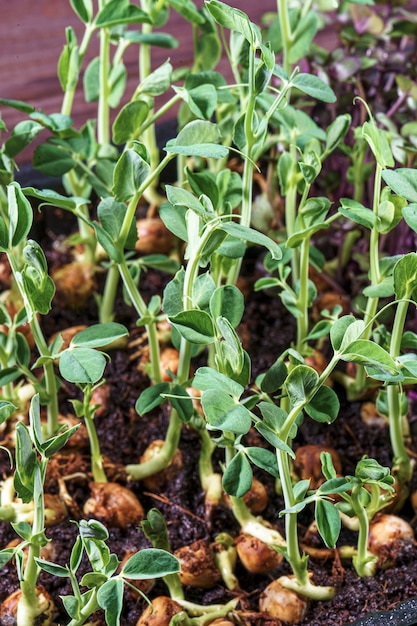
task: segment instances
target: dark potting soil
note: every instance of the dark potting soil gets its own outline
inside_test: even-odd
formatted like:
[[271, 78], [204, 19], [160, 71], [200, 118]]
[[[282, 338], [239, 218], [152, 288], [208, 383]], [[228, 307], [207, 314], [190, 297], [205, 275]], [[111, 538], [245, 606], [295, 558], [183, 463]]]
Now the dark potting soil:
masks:
[[[146, 511], [156, 506], [166, 519], [172, 551], [199, 539], [212, 539], [222, 531], [237, 537], [239, 528], [230, 510], [223, 504], [216, 507], [210, 519], [205, 516], [204, 497], [198, 474], [199, 438], [195, 431], [184, 425], [179, 446], [185, 461], [177, 476], [154, 492], [137, 481], [127, 482], [124, 465], [137, 462], [150, 441], [164, 437], [169, 419], [168, 410], [164, 407], [139, 418], [135, 410], [136, 399], [149, 383], [141, 367], [140, 341], [124, 350], [113, 352], [105, 373], [108, 398], [105, 408], [97, 414], [95, 419], [108, 478], [133, 489]], [[309, 558], [315, 584], [335, 585], [338, 591], [332, 601], [311, 603], [302, 626], [341, 626], [374, 611], [392, 609], [397, 603], [417, 596], [417, 545], [408, 543], [398, 549], [395, 566], [378, 572], [374, 577], [359, 578], [348, 560], [341, 560], [335, 552], [323, 558]], [[324, 425], [307, 418], [300, 427], [294, 447], [314, 443], [335, 448], [340, 455], [345, 475], [353, 473], [357, 461], [364, 455], [375, 458], [383, 465], [390, 465], [391, 453], [387, 427], [365, 425], [359, 414], [359, 402], [346, 402], [342, 389], [335, 388], [340, 391], [341, 413], [333, 425]], [[279, 299], [271, 293], [251, 293], [247, 296], [245, 313], [239, 331], [252, 360], [252, 378], [266, 370], [289, 344], [294, 334], [294, 324]], [[48, 472], [47, 488], [56, 494], [63, 479], [72, 502], [67, 519], [46, 531], [54, 546], [56, 562], [64, 565], [69, 562], [70, 553], [77, 534], [77, 527], [72, 521], [80, 518], [83, 505], [89, 495], [90, 469], [88, 450], [74, 450], [52, 460]], [[260, 592], [274, 579], [291, 571], [285, 562], [269, 575], [251, 575], [238, 563], [236, 571], [242, 592], [230, 592], [221, 584], [209, 590], [186, 587], [186, 599], [205, 605], [225, 602], [239, 594], [241, 609], [257, 612]], [[95, 302], [92, 298], [84, 310], [60, 309], [56, 306], [42, 322], [46, 337], [71, 325], [96, 322]], [[136, 524], [125, 529], [109, 528], [108, 546], [121, 560], [127, 551], [149, 547], [150, 543]], [[58, 610], [55, 624], [64, 626], [69, 620], [63, 608], [60, 596], [72, 593], [67, 579], [54, 577], [42, 572], [39, 579], [55, 600]], [[283, 532], [283, 521], [278, 515], [284, 503], [275, 492], [273, 478], [257, 473], [268, 488], [269, 503], [263, 517]], [[145, 606], [141, 598], [126, 591], [121, 626], [134, 626]], [[161, 290], [170, 277], [150, 270], [143, 275], [141, 285], [146, 300]], [[9, 562], [0, 574], [0, 602], [18, 586], [15, 565]], [[128, 325], [133, 339], [140, 339], [142, 330], [137, 329], [130, 308], [119, 298], [116, 308], [116, 320]], [[72, 413], [70, 398], [80, 397], [78, 388], [65, 383], [60, 391], [61, 413]], [[8, 522], [0, 523], [0, 546], [5, 547], [16, 535]], [[312, 519], [310, 510], [300, 515], [300, 537], [304, 533]], [[149, 594], [150, 598], [168, 594], [164, 584], [159, 580]], [[257, 271], [256, 261], [249, 259], [246, 264], [247, 278], [253, 280]], [[413, 510], [407, 501], [401, 514], [416, 527]], [[10, 473], [7, 456], [5, 452], [0, 456], [3, 479]], [[343, 530], [340, 543], [349, 543], [353, 537]], [[95, 624], [104, 624], [103, 615], [98, 611]], [[258, 623], [267, 626], [266, 618]], [[80, 573], [88, 566], [83, 562]]]

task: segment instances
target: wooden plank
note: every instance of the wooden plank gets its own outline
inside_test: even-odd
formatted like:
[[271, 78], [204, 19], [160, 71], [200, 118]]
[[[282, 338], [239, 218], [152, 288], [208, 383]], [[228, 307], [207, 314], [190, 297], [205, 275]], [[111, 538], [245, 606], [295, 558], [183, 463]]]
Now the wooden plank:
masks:
[[[57, 62], [65, 41], [65, 27], [73, 26], [80, 41], [84, 28], [66, 0], [39, 0], [35, 3], [31, 0], [20, 0], [11, 4], [8, 10], [3, 12], [0, 22], [0, 39], [2, 43], [0, 57], [0, 97], [26, 101], [47, 113], [60, 111], [62, 100], [62, 91], [56, 73]], [[176, 50], [155, 49], [152, 53], [153, 66], [157, 67], [169, 58], [175, 68], [188, 67], [192, 61], [192, 27], [179, 15], [171, 11], [169, 25], [163, 29], [178, 38], [180, 45]], [[236, 0], [235, 5], [244, 11], [256, 22], [268, 10], [273, 10], [277, 6], [275, 0], [264, 0], [260, 3], [256, 3], [251, 0]], [[85, 103], [81, 89], [78, 89], [74, 104], [73, 117], [76, 126], [83, 123], [87, 117], [95, 116], [96, 105]], [[132, 45], [128, 50], [126, 56], [126, 64], [130, 76], [126, 91], [127, 95], [131, 95], [137, 83], [137, 46]], [[10, 129], [22, 117], [20, 113], [1, 106], [1, 115]], [[98, 40], [96, 36], [92, 42], [92, 48], [86, 58], [86, 63], [98, 53]], [[202, 0], [197, 5], [203, 5]]]

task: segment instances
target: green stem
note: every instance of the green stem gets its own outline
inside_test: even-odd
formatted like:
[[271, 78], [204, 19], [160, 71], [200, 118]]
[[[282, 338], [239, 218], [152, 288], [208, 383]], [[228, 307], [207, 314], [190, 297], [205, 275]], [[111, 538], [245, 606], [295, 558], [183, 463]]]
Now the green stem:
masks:
[[[157, 167], [160, 159], [159, 149], [157, 144], [154, 124], [148, 124], [144, 129], [142, 126], [142, 140], [149, 152], [150, 158], [151, 171]], [[150, 45], [142, 43], [139, 49], [139, 79], [140, 83], [150, 75], [151, 71], [151, 49]], [[145, 196], [148, 201], [158, 206], [162, 203], [163, 199], [157, 192], [158, 178], [154, 178], [151, 183], [146, 189]], [[152, 32], [152, 24], [142, 23], [142, 33], [149, 34]]]
[[[379, 264], [379, 232], [376, 223], [371, 230], [369, 250], [370, 270], [370, 282], [372, 286], [376, 286], [380, 283], [381, 279]], [[379, 298], [375, 297], [373, 298], [368, 298], [364, 317], [365, 329], [362, 338], [369, 339], [372, 331], [372, 321], [376, 314], [378, 308]], [[378, 212], [382, 179], [382, 167], [377, 163], [376, 167], [374, 185], [373, 208], [373, 212], [376, 218], [378, 218]], [[349, 395], [363, 392], [366, 385], [366, 372], [363, 366], [358, 365], [356, 377]]]
[[308, 276], [309, 262], [309, 258], [310, 238], [308, 237], [302, 241], [300, 256], [300, 274], [297, 307], [301, 314], [297, 317], [297, 350], [301, 353], [303, 353], [308, 332], [308, 324], [309, 320], [308, 315], [308, 290], [309, 280]]
[[[297, 582], [297, 584], [300, 588], [304, 588], [308, 583], [309, 579], [307, 565], [308, 567], [308, 556], [301, 556], [298, 543], [297, 513], [291, 512], [285, 514], [286, 540], [286, 557], [291, 566]], [[276, 449], [282, 493], [286, 508], [292, 507], [295, 503], [293, 491], [291, 474], [289, 464], [289, 457], [286, 452]]]
[[[128, 235], [134, 218], [137, 205], [145, 190], [152, 181], [157, 178], [167, 165], [175, 156], [168, 153], [155, 170], [151, 171], [130, 201], [121, 228], [118, 241], [118, 247], [123, 252]], [[117, 291], [117, 285], [118, 281], [115, 275], [115, 271], [109, 271], [106, 278], [106, 282], [100, 307], [100, 320], [109, 320], [113, 317], [114, 307], [114, 302]], [[125, 285], [140, 317], [142, 317], [146, 311], [146, 307], [132, 279], [124, 260], [118, 267], [123, 279], [124, 276], [129, 284]], [[156, 375], [156, 364], [153, 371]]]
[[[125, 260], [118, 265], [118, 269], [122, 278], [125, 288], [134, 307], [140, 318], [146, 316], [147, 312], [147, 307], [135, 283]], [[145, 326], [147, 334], [150, 353], [150, 364], [151, 368], [150, 377], [154, 385], [161, 382], [161, 376], [159, 364], [160, 357], [159, 343], [156, 326], [153, 322]]]
[[243, 499], [235, 496], [230, 496], [230, 499], [234, 516], [238, 522], [243, 533], [256, 537], [265, 544], [270, 545], [285, 546], [285, 541], [279, 531], [273, 528], [264, 525], [260, 519], [251, 513]]
[[50, 359], [50, 352], [39, 323], [37, 313], [32, 307], [29, 300], [26, 296], [24, 287], [13, 251], [7, 253], [10, 265], [12, 269], [15, 280], [23, 301], [31, 330], [40, 356], [45, 358], [46, 360], [43, 366], [46, 388], [48, 398], [47, 409], [47, 436], [52, 437], [57, 431], [59, 426], [58, 419], [59, 410], [58, 403], [58, 394], [55, 374], [53, 362]]
[[[402, 393], [400, 385], [395, 384], [387, 386], [388, 411], [390, 439], [393, 452], [393, 470], [397, 478], [403, 486], [411, 480], [412, 472], [412, 467], [410, 457], [406, 449], [404, 441], [403, 418], [401, 406], [402, 404], [401, 399]], [[390, 354], [394, 359], [399, 356], [401, 349], [401, 342], [408, 310], [409, 304], [408, 300], [403, 300], [398, 303], [392, 330], [390, 346]]]
[[[83, 61], [94, 31], [94, 26], [91, 24], [87, 24], [84, 33], [82, 41], [79, 47], [78, 54], [78, 71], [80, 71]], [[78, 79], [74, 84], [71, 84], [70, 88], [66, 89], [64, 93], [63, 101], [61, 107], [61, 114], [65, 115], [70, 116], [72, 111], [73, 103], [78, 83]]]
[[168, 588], [171, 599], [172, 599], [178, 602], [184, 600], [184, 590], [180, 578], [178, 574], [169, 574], [163, 577], [164, 582]]
[[107, 478], [103, 466], [103, 457], [101, 453], [99, 440], [94, 421], [94, 412], [91, 407], [92, 392], [93, 390], [91, 385], [87, 384], [84, 389], [83, 410], [85, 423], [89, 438], [90, 448], [91, 468], [94, 482], [103, 483], [107, 483]]
[[[285, 221], [287, 238], [290, 238], [295, 232], [296, 227], [297, 201], [297, 173], [296, 169], [297, 157], [297, 151], [295, 143], [290, 143], [290, 153], [293, 165], [291, 177], [288, 186], [285, 202]], [[296, 247], [292, 251], [291, 261], [292, 275], [292, 281], [293, 289], [299, 278], [300, 252]]]
[[43, 365], [48, 400], [47, 407], [47, 437], [55, 435], [59, 427], [58, 414], [59, 416], [58, 397], [58, 392], [53, 362], [49, 360], [50, 352], [44, 337], [36, 314], [30, 321], [31, 330], [40, 355], [49, 359]]
[[373, 554], [369, 552], [367, 546], [369, 531], [369, 519], [366, 511], [360, 502], [360, 489], [362, 489], [362, 485], [355, 485], [352, 490], [352, 498], [351, 500], [353, 509], [358, 520], [359, 528], [357, 544], [357, 552], [352, 561], [357, 574], [361, 577], [372, 576], [375, 574], [377, 558]]
[[[256, 49], [251, 49], [249, 57], [249, 69], [248, 67], [249, 81], [248, 96], [246, 100], [243, 104], [246, 108], [244, 123], [244, 127], [246, 143], [245, 147], [246, 155], [244, 162], [244, 166], [242, 186], [242, 206], [240, 223], [244, 226], [250, 226], [252, 206], [253, 175], [254, 169], [253, 154], [253, 150], [256, 140], [256, 136], [254, 132], [254, 122], [256, 98], [255, 87], [255, 57]], [[242, 263], [242, 259], [238, 259], [233, 264], [228, 274], [227, 281], [228, 284], [236, 284], [240, 271]]]
[[[99, 145], [108, 145], [110, 142], [109, 128], [110, 130], [109, 113], [109, 97], [110, 93], [109, 84], [110, 52], [110, 33], [108, 28], [102, 28], [100, 31], [100, 64], [99, 68], [100, 84], [97, 120], [97, 136]], [[102, 8], [103, 2], [99, 2], [100, 8]]]
[[114, 305], [116, 298], [117, 291], [119, 283], [119, 269], [117, 265], [113, 264], [107, 270], [105, 283], [102, 297], [99, 308], [99, 319], [100, 323], [112, 322], [114, 318]]
[[152, 476], [166, 468], [170, 463], [178, 447], [181, 433], [181, 429], [182, 423], [176, 411], [172, 409], [164, 442], [157, 454], [147, 461], [143, 463], [127, 465], [126, 470], [127, 474], [134, 480], [141, 480], [149, 476]]
[[[44, 503], [43, 484], [47, 461], [44, 459], [35, 467], [34, 490], [34, 515], [31, 534], [31, 537], [35, 539], [30, 541], [26, 563], [24, 568], [23, 577], [20, 583], [21, 595], [18, 602], [17, 615], [17, 626], [28, 626], [35, 623], [35, 619], [41, 614], [43, 609], [40, 605], [39, 599], [36, 593], [36, 586], [40, 570], [34, 558], [39, 558], [41, 545], [37, 540], [44, 531]], [[29, 616], [33, 619], [28, 621]]]
[[[137, 480], [139, 480], [156, 473], [166, 468], [170, 463], [179, 444], [182, 423], [175, 409], [172, 409], [168, 427], [164, 442], [157, 455], [156, 455], [144, 463], [126, 466], [126, 470], [129, 476]], [[214, 226], [208, 225], [201, 238], [197, 249], [193, 259], [190, 259], [185, 272], [183, 294], [183, 306], [185, 311], [192, 309], [193, 286], [199, 271], [199, 262], [202, 252]], [[178, 383], [182, 384], [186, 382], [189, 376], [189, 372], [191, 356], [191, 344], [182, 337], [180, 345], [180, 352], [177, 376]], [[126, 280], [127, 276], [122, 274], [125, 285], [129, 282]], [[125, 265], [120, 265], [121, 270]]]
[[289, 58], [293, 39], [291, 29], [291, 27], [288, 10], [288, 0], [277, 0], [277, 7], [282, 39], [282, 56], [283, 60], [282, 63], [283, 68], [289, 75], [291, 70], [291, 64]]

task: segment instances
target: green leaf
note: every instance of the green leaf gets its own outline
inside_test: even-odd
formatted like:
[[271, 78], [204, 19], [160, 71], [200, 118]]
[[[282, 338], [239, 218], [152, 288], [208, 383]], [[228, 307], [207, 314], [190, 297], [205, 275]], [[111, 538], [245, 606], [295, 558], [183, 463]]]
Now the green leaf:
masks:
[[395, 170], [386, 170], [382, 171], [382, 178], [386, 183], [395, 193], [411, 202], [417, 202], [417, 170], [410, 168], [399, 168]]
[[90, 61], [87, 66], [84, 73], [83, 79], [84, 95], [86, 102], [97, 102], [99, 98], [100, 90], [100, 58], [97, 56]]
[[238, 288], [233, 285], [227, 285], [218, 288], [215, 290], [210, 299], [210, 312], [213, 318], [224, 317], [229, 321], [233, 328], [236, 328], [241, 321], [244, 310], [244, 300], [243, 295]]
[[106, 625], [110, 626], [119, 626], [123, 603], [123, 594], [124, 584], [122, 579], [118, 578], [113, 578], [106, 581], [98, 590], [97, 597], [97, 601], [99, 605], [105, 612]]
[[289, 248], [296, 248], [300, 246], [305, 240], [310, 239], [315, 233], [328, 228], [328, 224], [322, 222], [320, 223], [313, 224], [304, 229], [297, 228], [297, 232], [287, 238], [285, 245]]
[[9, 222], [9, 240], [13, 248], [25, 240], [31, 228], [33, 220], [33, 213], [31, 205], [24, 195], [19, 184], [14, 182], [7, 186]]
[[12, 548], [6, 548], [0, 551], [0, 570], [12, 559], [15, 554], [15, 550]]
[[166, 396], [170, 401], [173, 408], [177, 411], [178, 415], [182, 422], [188, 423], [194, 414], [194, 409], [192, 401], [190, 396], [187, 392], [182, 385], [175, 384], [171, 384], [169, 392]]
[[242, 451], [239, 451], [233, 458], [224, 471], [222, 479], [222, 484], [225, 491], [230, 495], [237, 497], [243, 497], [250, 489], [252, 485], [252, 470], [249, 462], [245, 455]]
[[73, 9], [76, 13], [80, 19], [82, 21], [86, 24], [90, 23], [92, 19], [93, 11], [93, 7], [92, 0], [70, 0], [70, 3]]
[[246, 447], [245, 450], [246, 453], [251, 462], [258, 467], [266, 471], [273, 476], [278, 478], [279, 476], [278, 464], [276, 454], [267, 449], [263, 448], [253, 447]]
[[105, 322], [107, 323], [96, 324], [78, 332], [71, 340], [71, 347], [96, 348], [101, 348], [122, 337], [128, 335], [128, 330], [121, 324], [113, 322]]
[[227, 222], [222, 224], [222, 229], [234, 237], [238, 238], [253, 244], [263, 246], [269, 250], [273, 258], [278, 260], [282, 258], [282, 254], [281, 249], [277, 243], [267, 236], [251, 228], [232, 222]]
[[171, 324], [177, 329], [181, 336], [192, 343], [205, 345], [213, 342], [215, 338], [215, 331], [211, 318], [206, 312], [195, 309], [191, 310], [183, 311], [169, 318]]
[[35, 139], [43, 129], [42, 125], [36, 122], [28, 120], [17, 123], [4, 145], [5, 152], [9, 158], [13, 159]]
[[102, 523], [97, 520], [91, 519], [93, 520], [80, 520], [78, 525], [81, 538], [85, 541], [85, 540], [92, 539], [100, 541], [104, 541], [109, 538], [109, 534], [106, 528]]
[[163, 395], [168, 393], [170, 389], [170, 383], [164, 381], [163, 383], [159, 383], [146, 388], [141, 394], [136, 402], [135, 408], [138, 414], [142, 415], [150, 411], [160, 405], [167, 401]]
[[408, 226], [415, 232], [417, 232], [417, 204], [410, 204], [403, 208], [402, 211], [404, 219]]
[[348, 114], [342, 114], [335, 118], [335, 119], [329, 126], [326, 131], [325, 155], [330, 154], [339, 144], [343, 139], [347, 133], [349, 129], [351, 122], [351, 116]]
[[193, 381], [193, 386], [201, 391], [221, 389], [228, 394], [235, 398], [239, 398], [242, 394], [244, 390], [244, 387], [215, 369], [208, 367], [200, 367], [196, 372]]
[[91, 589], [98, 588], [105, 583], [108, 579], [107, 575], [98, 571], [93, 572], [89, 572], [83, 575], [80, 582], [82, 586], [89, 587]]
[[338, 493], [343, 493], [350, 490], [352, 485], [345, 477], [335, 477], [329, 479], [322, 483], [317, 491], [317, 495], [330, 495]]
[[161, 48], [172, 49], [177, 48], [179, 44], [178, 40], [169, 33], [157, 32], [146, 33], [135, 31], [128, 31], [124, 33], [124, 39], [125, 39], [133, 43], [145, 44], [145, 45], [161, 47]]
[[304, 73], [298, 73], [292, 80], [292, 85], [304, 93], [314, 98], [328, 103], [332, 103], [336, 101], [336, 96], [333, 90], [323, 81], [315, 75]]
[[240, 34], [251, 44], [253, 44], [262, 40], [258, 27], [250, 21], [247, 15], [242, 11], [236, 8], [233, 8], [226, 4], [217, 0], [210, 0], [205, 6], [216, 22], [225, 27]]
[[[101, 200], [97, 210], [101, 226], [110, 239], [115, 244], [119, 241], [119, 237], [123, 226], [127, 210], [126, 204], [122, 202], [116, 202], [110, 197]], [[124, 244], [127, 249], [135, 249], [135, 245], [137, 240], [137, 230], [135, 220], [132, 220], [127, 238]]]
[[222, 357], [225, 367], [226, 373], [233, 378], [241, 373], [245, 364], [244, 353], [239, 337], [233, 327], [227, 319], [223, 317], [218, 317], [216, 320], [216, 325], [223, 338], [223, 340], [219, 346], [221, 351]]
[[216, 145], [221, 139], [221, 135], [218, 126], [211, 122], [203, 120], [193, 120], [186, 125], [180, 132], [175, 140], [167, 143], [164, 150], [176, 154], [182, 154], [192, 156], [196, 156], [216, 158], [222, 158], [228, 154], [228, 149], [220, 145]]
[[63, 596], [62, 600], [65, 610], [68, 614], [69, 617], [75, 620], [79, 618], [80, 611], [82, 607], [84, 602], [86, 603], [93, 593], [92, 590], [89, 590], [80, 596], [82, 597], [79, 599], [72, 595]]
[[319, 27], [319, 18], [316, 11], [309, 11], [300, 14], [298, 18], [294, 31], [292, 34], [292, 42], [289, 53], [289, 60], [291, 64], [295, 64], [300, 59], [308, 55], [311, 48], [312, 42], [316, 34]]
[[188, 242], [188, 236], [186, 218], [187, 208], [177, 205], [175, 206], [168, 202], [161, 204], [159, 211], [159, 215], [167, 228], [183, 242]]
[[63, 577], [68, 578], [69, 576], [69, 572], [68, 568], [59, 565], [45, 560], [40, 558], [35, 558], [36, 563], [40, 568], [53, 576], [59, 577]]
[[165, 62], [148, 75], [141, 83], [137, 91], [153, 97], [164, 94], [170, 87], [172, 79], [172, 66], [169, 62]]
[[77, 38], [74, 29], [71, 27], [66, 27], [66, 39], [67, 43], [64, 46], [58, 61], [57, 69], [57, 73], [61, 87], [64, 92], [69, 91], [76, 88], [77, 82], [79, 77], [80, 61], [79, 48], [77, 44]]
[[195, 281], [193, 285], [192, 292], [192, 301], [196, 309], [197, 308], [209, 312], [209, 304], [214, 291], [215, 291], [215, 284], [211, 276], [210, 272], [206, 272], [199, 275]]
[[358, 363], [366, 367], [369, 366], [386, 374], [395, 376], [399, 373], [395, 362], [385, 349], [377, 344], [368, 340], [360, 339], [348, 344], [339, 357], [345, 361]]
[[416, 302], [417, 294], [417, 253], [409, 253], [400, 258], [394, 268], [394, 274], [393, 272], [395, 295], [398, 300], [405, 299], [412, 299]]
[[392, 276], [387, 276], [382, 281], [377, 284], [373, 285], [369, 285], [363, 289], [362, 293], [367, 297], [372, 298], [378, 297], [379, 298], [384, 298], [392, 296], [394, 293], [394, 289]]
[[168, 0], [168, 4], [174, 8], [174, 10], [187, 20], [193, 24], [204, 24], [205, 20], [203, 15], [198, 11], [194, 3], [190, 0]]
[[319, 532], [325, 544], [329, 548], [334, 548], [340, 533], [341, 527], [341, 521], [339, 512], [334, 505], [326, 500], [321, 499], [316, 502], [315, 514], [315, 518]]
[[61, 352], [59, 360], [59, 369], [60, 373], [67, 381], [75, 383], [96, 383], [102, 378], [107, 361], [103, 353], [91, 348], [73, 348]]
[[70, 438], [79, 428], [80, 424], [77, 424], [61, 433], [46, 441], [42, 445], [38, 446], [40, 450], [43, 450], [43, 453], [46, 458], [50, 458], [60, 450], [63, 448]]
[[251, 414], [244, 406], [238, 403], [224, 391], [210, 389], [203, 392], [201, 402], [208, 423], [212, 428], [233, 433], [238, 435], [245, 434], [249, 431], [252, 423]]
[[358, 320], [352, 315], [345, 315], [335, 321], [330, 330], [330, 337], [333, 349], [336, 352], [343, 349], [350, 343], [360, 337], [364, 330], [364, 321]]
[[390, 468], [381, 466], [376, 460], [371, 458], [365, 457], [360, 460], [357, 464], [355, 471], [355, 477], [365, 484], [369, 482], [378, 481], [384, 481], [386, 477], [390, 475]]
[[[394, 161], [391, 150], [386, 131], [377, 127], [373, 119], [371, 122], [364, 122], [362, 129], [362, 134], [372, 151], [377, 162], [383, 169], [394, 166]], [[382, 176], [384, 177], [384, 172], [382, 172]]]
[[217, 92], [213, 84], [203, 84], [187, 90], [182, 89], [179, 93], [182, 93], [185, 100], [190, 108], [191, 111], [197, 118], [205, 120], [210, 120], [217, 106]]
[[183, 293], [185, 271], [182, 267], [176, 274], [174, 278], [167, 284], [164, 290], [164, 295], [162, 305], [163, 311], [169, 316], [174, 316], [182, 311], [183, 311], [183, 303], [182, 299]]
[[98, 13], [95, 19], [95, 24], [96, 28], [107, 28], [124, 24], [150, 23], [150, 18], [146, 13], [134, 4], [130, 4], [128, 0], [110, 0]]
[[13, 404], [9, 402], [4, 400], [0, 400], [0, 424], [3, 424], [12, 414], [16, 409], [16, 408]]
[[142, 580], [162, 577], [169, 574], [178, 573], [180, 568], [178, 559], [167, 551], [155, 548], [150, 548], [141, 550], [131, 556], [125, 564], [121, 572], [121, 576], [134, 580]]
[[73, 212], [78, 208], [89, 203], [89, 199], [75, 196], [68, 197], [50, 189], [45, 189], [39, 190], [32, 187], [26, 187], [22, 189], [25, 196], [30, 196], [42, 200], [39, 207], [46, 206], [51, 206], [61, 208]]
[[126, 143], [130, 140], [138, 138], [140, 134], [142, 125], [145, 121], [149, 112], [149, 106], [144, 100], [135, 100], [123, 106], [116, 117], [112, 128], [113, 140], [115, 144], [122, 144]]
[[142, 149], [140, 144], [137, 144], [132, 148], [125, 150], [117, 162], [114, 172], [113, 186], [112, 191], [115, 197], [116, 201], [123, 202], [128, 202], [138, 190], [149, 174], [150, 168], [149, 163], [145, 161], [142, 155]]
[[262, 378], [260, 385], [261, 390], [268, 394], [274, 393], [275, 392], [282, 387], [286, 378], [287, 374], [287, 368], [284, 362], [279, 358], [275, 362], [267, 371]]
[[68, 151], [56, 145], [42, 144], [35, 148], [33, 156], [33, 167], [48, 176], [61, 177], [75, 167], [75, 162]]
[[34, 490], [35, 476], [37, 465], [37, 457], [30, 437], [29, 430], [22, 422], [18, 422], [15, 429], [16, 433], [16, 471], [14, 477], [14, 486], [18, 496], [25, 503], [30, 502], [34, 496]]
[[31, 112], [35, 111], [35, 107], [27, 103], [27, 102], [11, 99], [0, 98], [0, 104], [6, 106], [12, 107], [21, 112], [30, 114]]
[[376, 225], [376, 217], [372, 210], [368, 209], [360, 203], [352, 199], [346, 198], [341, 198], [341, 207], [339, 207], [339, 212], [345, 217], [371, 230]]
[[285, 383], [285, 387], [292, 405], [293, 407], [297, 406], [301, 406], [309, 400], [309, 396], [316, 387], [318, 382], [318, 374], [313, 368], [303, 365], [297, 365], [289, 374]]
[[41, 275], [30, 267], [26, 267], [22, 276], [25, 288], [26, 295], [31, 303], [33, 310], [44, 315], [45, 315], [50, 311], [52, 299], [55, 293], [55, 286], [52, 279], [47, 275]]
[[305, 412], [313, 419], [318, 422], [331, 424], [338, 417], [340, 406], [339, 400], [337, 394], [329, 386], [321, 386], [310, 401], [305, 407]]
[[166, 185], [166, 191], [167, 197], [170, 204], [176, 207], [177, 206], [187, 207], [196, 213], [196, 214], [204, 219], [206, 216], [206, 210], [203, 204], [191, 193], [187, 190], [182, 188], [170, 185]]

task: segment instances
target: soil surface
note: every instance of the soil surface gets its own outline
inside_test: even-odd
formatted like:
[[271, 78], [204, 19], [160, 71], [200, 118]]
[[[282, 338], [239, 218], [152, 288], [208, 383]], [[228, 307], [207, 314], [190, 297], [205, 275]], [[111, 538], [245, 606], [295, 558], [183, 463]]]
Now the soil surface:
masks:
[[[138, 482], [127, 482], [124, 465], [137, 462], [150, 441], [164, 437], [169, 419], [167, 409], [157, 410], [141, 418], [135, 411], [136, 400], [149, 383], [142, 369], [144, 353], [140, 351], [143, 330], [136, 327], [133, 313], [119, 296], [116, 321], [126, 324], [131, 332], [128, 350], [113, 352], [105, 373], [108, 401], [96, 414], [97, 428], [108, 477], [133, 490], [146, 510], [156, 506], [166, 518], [172, 551], [200, 539], [212, 539], [221, 531], [237, 536], [239, 527], [226, 505], [217, 506], [210, 519], [205, 517], [204, 496], [197, 472], [200, 438], [189, 426], [183, 426], [180, 447], [185, 462], [175, 478], [170, 479], [161, 489], [153, 490]], [[332, 601], [311, 603], [303, 626], [341, 626], [373, 611], [392, 609], [397, 603], [417, 596], [417, 547], [413, 542], [398, 547], [394, 568], [379, 571], [373, 578], [359, 579], [349, 560], [339, 558], [337, 551], [322, 558], [311, 557], [311, 569], [315, 583], [337, 586], [337, 593]], [[368, 426], [360, 419], [360, 402], [345, 402], [343, 390], [336, 387], [341, 399], [341, 414], [333, 425], [318, 424], [307, 417], [299, 430], [295, 446], [316, 443], [336, 449], [341, 457], [344, 475], [353, 473], [357, 461], [365, 454], [376, 459], [383, 465], [390, 465], [391, 454], [387, 426]], [[238, 330], [252, 359], [253, 379], [273, 363], [294, 335], [294, 326], [279, 298], [270, 293], [250, 291], [246, 298], [245, 316]], [[56, 551], [56, 562], [66, 565], [77, 533], [76, 525], [72, 521], [80, 518], [83, 505], [90, 494], [91, 475], [88, 449], [69, 450], [49, 463], [47, 490], [57, 494], [63, 477], [72, 502], [67, 519], [47, 529], [47, 536], [51, 539]], [[271, 580], [291, 571], [285, 562], [269, 575], [250, 575], [239, 562], [235, 571], [240, 583], [240, 608], [249, 611], [258, 611], [259, 594]], [[96, 322], [95, 300], [91, 298], [86, 308], [79, 310], [54, 306], [50, 314], [41, 321], [47, 338], [70, 325]], [[126, 552], [151, 546], [141, 530], [135, 523], [126, 529], [110, 528], [108, 545], [121, 560]], [[69, 622], [59, 597], [72, 592], [67, 580], [42, 573], [39, 579], [55, 599], [58, 610], [55, 623], [63, 626]], [[227, 602], [235, 595], [220, 583], [210, 590], [186, 587], [186, 599], [204, 604]], [[283, 531], [283, 522], [279, 515], [283, 502], [275, 493], [273, 479], [264, 473], [256, 472], [268, 489], [269, 503], [262, 517]], [[126, 593], [121, 626], [134, 626], [146, 604], [140, 597]], [[142, 276], [142, 291], [146, 299], [161, 291], [170, 276], [150, 270]], [[0, 602], [18, 586], [15, 565], [9, 562], [0, 575]], [[74, 385], [64, 384], [60, 392], [62, 414], [73, 413], [70, 399], [80, 397], [80, 392]], [[263, 269], [254, 252], [245, 261], [244, 275], [250, 282], [258, 277]], [[50, 223], [43, 217], [37, 226], [49, 242], [57, 241], [56, 220]], [[4, 521], [0, 526], [0, 547], [16, 537], [10, 525]], [[301, 538], [312, 520], [311, 511], [306, 511], [299, 517]], [[407, 500], [401, 513], [416, 528], [414, 513]], [[158, 582], [149, 594], [151, 598], [168, 593], [162, 582]], [[59, 255], [56, 247], [47, 254], [51, 268], [58, 262]], [[355, 538], [344, 530], [338, 545], [347, 545]], [[11, 471], [4, 452], [1, 456], [4, 477]], [[95, 624], [104, 624], [103, 615], [97, 614]], [[415, 426], [416, 415], [410, 415], [411, 427]], [[271, 624], [266, 618], [256, 623]], [[414, 440], [412, 450], [417, 451]]]

